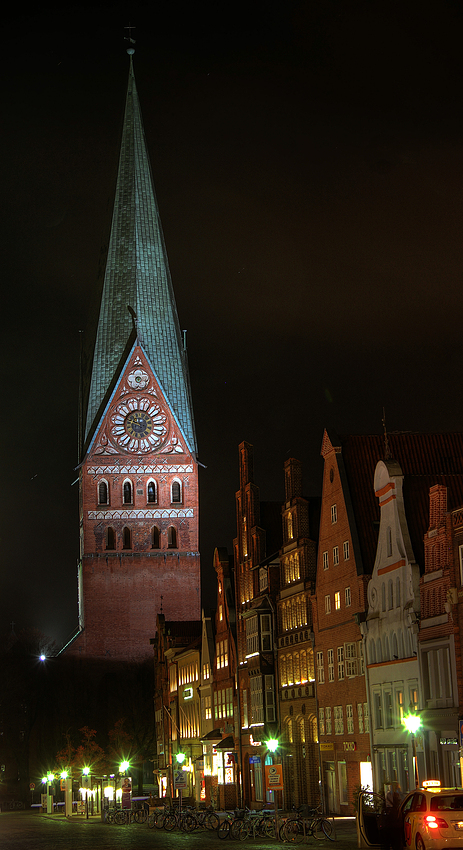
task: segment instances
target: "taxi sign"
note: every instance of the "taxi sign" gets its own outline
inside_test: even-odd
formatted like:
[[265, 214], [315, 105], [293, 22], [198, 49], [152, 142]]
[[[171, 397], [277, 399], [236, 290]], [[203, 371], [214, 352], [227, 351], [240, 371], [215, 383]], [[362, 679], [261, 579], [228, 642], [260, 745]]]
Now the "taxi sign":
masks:
[[427, 788], [440, 787], [441, 784], [440, 780], [439, 780], [433, 779], [435, 780], [426, 780], [422, 782], [422, 786], [423, 788]]

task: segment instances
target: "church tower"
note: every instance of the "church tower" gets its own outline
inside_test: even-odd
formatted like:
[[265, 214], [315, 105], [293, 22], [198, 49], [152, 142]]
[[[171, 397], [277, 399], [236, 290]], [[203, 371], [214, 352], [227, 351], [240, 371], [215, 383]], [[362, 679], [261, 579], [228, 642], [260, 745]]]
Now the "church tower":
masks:
[[162, 609], [169, 620], [200, 620], [200, 561], [198, 547], [198, 475], [195, 434], [185, 345], [180, 329], [156, 198], [154, 191], [131, 58], [112, 224], [97, 331], [87, 389], [82, 405], [82, 449], [80, 481], [79, 632], [64, 650], [83, 657], [142, 660], [153, 655], [150, 640], [155, 634], [157, 613]]

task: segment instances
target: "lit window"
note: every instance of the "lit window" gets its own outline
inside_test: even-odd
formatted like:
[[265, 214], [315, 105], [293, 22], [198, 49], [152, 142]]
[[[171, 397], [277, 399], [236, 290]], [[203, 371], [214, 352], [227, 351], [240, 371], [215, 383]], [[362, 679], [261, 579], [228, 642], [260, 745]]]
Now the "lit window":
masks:
[[331, 506], [331, 522], [334, 523], [332, 524], [337, 523], [337, 508], [336, 504], [335, 504]]
[[344, 560], [349, 560], [350, 556], [349, 543], [349, 541], [345, 541], [343, 544], [343, 556]]
[[324, 570], [328, 570], [329, 566], [329, 561], [328, 552], [326, 551], [324, 552], [323, 553], [323, 568]]
[[334, 595], [334, 600], [335, 610], [339, 610], [341, 606], [341, 596], [339, 591], [336, 591]]
[[219, 622], [223, 620], [223, 607], [221, 603], [218, 607]]
[[333, 565], [335, 566], [339, 565], [339, 548], [340, 547], [336, 546], [333, 549]]
[[325, 614], [329, 614], [331, 611], [331, 602], [330, 595], [325, 595]]
[[350, 607], [351, 605], [351, 591], [350, 587], [346, 587], [345, 590], [345, 603], [346, 607]]

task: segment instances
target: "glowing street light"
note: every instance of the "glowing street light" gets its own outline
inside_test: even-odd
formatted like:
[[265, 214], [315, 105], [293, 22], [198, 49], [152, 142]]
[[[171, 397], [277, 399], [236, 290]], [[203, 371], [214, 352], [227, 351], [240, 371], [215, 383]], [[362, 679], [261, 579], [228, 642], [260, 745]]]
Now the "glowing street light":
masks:
[[126, 760], [125, 760], [121, 762], [120, 767], [120, 773], [124, 773], [129, 769], [130, 765], [128, 761]]
[[411, 703], [409, 709], [409, 714], [403, 718], [403, 722], [407, 730], [411, 735], [412, 739], [413, 765], [414, 778], [415, 782], [415, 787], [419, 787], [419, 780], [418, 767], [416, 753], [416, 741], [415, 736], [421, 725], [420, 717], [416, 714], [414, 706]]
[[279, 745], [279, 743], [278, 739], [272, 738], [268, 740], [267, 739], [266, 744], [267, 748], [270, 752], [275, 753]]
[[183, 764], [185, 760], [186, 757], [184, 753], [180, 752], [176, 754], [176, 759], [179, 765]]

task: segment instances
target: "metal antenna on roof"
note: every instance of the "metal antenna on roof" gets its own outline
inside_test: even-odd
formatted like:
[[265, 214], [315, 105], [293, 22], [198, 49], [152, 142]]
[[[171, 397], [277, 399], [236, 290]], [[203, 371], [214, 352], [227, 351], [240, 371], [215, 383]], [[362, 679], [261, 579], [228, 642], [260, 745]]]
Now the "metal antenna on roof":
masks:
[[391, 454], [388, 441], [388, 437], [386, 423], [385, 409], [383, 406], [383, 416], [382, 421], [384, 433], [384, 441], [385, 445], [384, 448], [384, 452], [385, 460], [391, 459]]

